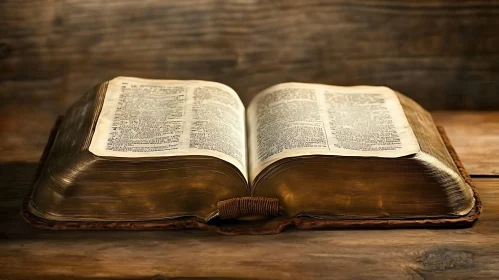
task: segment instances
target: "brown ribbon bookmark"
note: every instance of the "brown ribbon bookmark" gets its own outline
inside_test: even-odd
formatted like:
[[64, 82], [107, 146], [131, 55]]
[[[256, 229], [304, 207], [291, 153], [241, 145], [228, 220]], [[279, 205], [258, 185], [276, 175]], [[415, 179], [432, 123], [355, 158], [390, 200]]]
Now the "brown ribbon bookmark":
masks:
[[246, 216], [277, 216], [279, 211], [279, 199], [275, 198], [257, 197], [243, 197], [239, 198], [234, 198], [226, 200], [220, 201], [216, 204], [219, 210], [219, 217], [222, 219], [235, 219], [240, 218]]

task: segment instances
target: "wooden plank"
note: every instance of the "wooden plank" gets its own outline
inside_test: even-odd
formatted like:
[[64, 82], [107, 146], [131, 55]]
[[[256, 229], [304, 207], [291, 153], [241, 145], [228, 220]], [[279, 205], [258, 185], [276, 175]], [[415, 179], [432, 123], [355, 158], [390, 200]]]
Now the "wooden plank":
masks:
[[[468, 172], [473, 175], [498, 175], [499, 169], [499, 126], [499, 112], [459, 111], [442, 111], [432, 113], [437, 124], [443, 125]], [[3, 139], [0, 143], [0, 162], [37, 162], [45, 146], [51, 128], [56, 118], [46, 111], [35, 109], [30, 103], [22, 106], [14, 104], [10, 106], [4, 106], [0, 112], [0, 129]]]
[[441, 111], [432, 113], [436, 123], [444, 126], [452, 143], [468, 172], [474, 175], [499, 175], [499, 112], [495, 111], [489, 112], [479, 112], [473, 111], [463, 112]]
[[40, 158], [48, 139], [51, 129], [55, 123], [56, 117], [46, 110], [37, 110], [35, 102], [22, 105], [15, 104], [10, 106], [5, 105], [0, 107], [0, 133], [2, 140], [0, 143], [0, 162], [8, 162], [12, 161], [21, 162], [37, 162]]
[[261, 236], [223, 236], [199, 230], [134, 232], [130, 231], [85, 232], [81, 231], [63, 232], [38, 230], [30, 227], [19, 215], [19, 206], [36, 167], [34, 163], [9, 163], [0, 166], [0, 209], [0, 279], [59, 279], [73, 277], [127, 279], [165, 279], [170, 277], [191, 278], [209, 277], [282, 279], [347, 278], [390, 278], [394, 279], [417, 278], [466, 278], [475, 277], [487, 279], [499, 277], [499, 199], [499, 178], [479, 178], [475, 180], [483, 201], [485, 211], [477, 223], [469, 229], [335, 230], [305, 231], [289, 230], [279, 235]]
[[367, 84], [374, 85], [387, 85], [408, 95], [429, 109], [498, 109], [499, 67], [499, 1], [464, 1], [442, 0], [381, 1], [365, 0], [353, 2], [344, 0], [248, 1], [185, 0], [181, 1], [115, 1], [111, 2], [67, 0], [57, 1], [22, 1], [8, 0], [0, 2], [0, 31], [3, 35], [0, 41], [0, 90], [3, 99], [22, 104], [34, 99], [40, 100], [32, 106], [55, 115], [59, 114], [87, 89], [99, 82], [120, 75], [155, 78], [202, 79], [222, 82], [236, 88], [246, 105], [258, 91], [273, 84], [286, 81], [312, 82], [343, 85]]
[[[499, 277], [499, 245], [499, 178], [475, 178], [484, 205], [484, 213], [474, 227], [465, 229], [413, 230], [337, 230], [307, 231], [289, 230], [280, 235], [266, 236], [244, 236], [228, 237], [197, 230], [170, 231], [126, 232], [107, 231], [103, 232], [59, 232], [36, 230], [23, 221], [19, 213], [19, 208], [37, 166], [37, 160], [47, 138], [53, 119], [49, 113], [39, 112], [33, 113], [33, 107], [27, 106], [4, 107], [0, 122], [2, 129], [9, 136], [1, 143], [0, 168], [0, 273], [0, 279], [42, 279], [89, 278], [144, 279], [173, 277], [186, 278], [215, 277], [238, 278], [289, 278], [310, 279], [320, 277], [329, 278], [372, 277], [407, 278], [460, 278], [479, 277], [487, 279]], [[496, 112], [438, 112], [434, 114], [436, 121], [445, 126], [466, 166], [489, 169], [492, 162], [481, 162], [479, 157], [473, 157], [465, 148], [471, 144], [461, 141], [472, 135], [474, 139], [481, 139], [471, 151], [484, 150], [478, 144], [484, 145], [495, 143], [492, 139], [498, 135], [495, 129], [499, 120]]]

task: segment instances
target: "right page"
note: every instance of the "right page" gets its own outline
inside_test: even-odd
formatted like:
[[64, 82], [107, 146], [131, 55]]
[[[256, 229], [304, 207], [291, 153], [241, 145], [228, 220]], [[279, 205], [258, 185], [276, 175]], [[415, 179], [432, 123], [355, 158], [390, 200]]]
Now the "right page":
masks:
[[251, 182], [264, 169], [274, 162], [284, 158], [311, 155], [329, 155], [394, 158], [414, 154], [420, 151], [420, 147], [412, 129], [409, 124], [396, 94], [391, 89], [384, 87], [364, 86], [344, 87], [315, 84], [283, 83], [269, 88], [258, 94], [247, 109], [250, 176]]

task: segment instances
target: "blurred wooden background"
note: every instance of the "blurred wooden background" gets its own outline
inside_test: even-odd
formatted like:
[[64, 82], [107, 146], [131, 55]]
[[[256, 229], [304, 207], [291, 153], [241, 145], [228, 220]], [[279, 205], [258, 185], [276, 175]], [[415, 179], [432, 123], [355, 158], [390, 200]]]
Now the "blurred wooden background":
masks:
[[426, 1], [346, 1], [304, 0], [294, 1], [238, 0], [228, 1], [206, 0], [163, 1], [157, 0], [125, 1], [85, 1], [81, 0], [35, 1], [2, 0], [0, 4], [0, 91], [1, 95], [0, 114], [26, 114], [26, 119], [33, 110], [44, 112], [46, 120], [52, 121], [86, 90], [99, 82], [121, 75], [152, 78], [201, 79], [218, 81], [229, 85], [239, 92], [246, 104], [258, 91], [273, 84], [286, 81], [314, 82], [341, 85], [387, 85], [410, 96], [428, 109], [499, 109], [499, 1], [460, 1], [448, 0]]
[[408, 95], [430, 110], [499, 110], [499, 1], [441, 0], [354, 1], [342, 0], [168, 0], [107, 1], [85, 0], [0, 0], [0, 247], [0, 279], [18, 279], [115, 278], [140, 279], [221, 277], [266, 278], [370, 277], [415, 278], [497, 278], [499, 271], [499, 201], [498, 160], [499, 112], [434, 112], [436, 122], [445, 126], [454, 145], [476, 184], [483, 199], [485, 211], [475, 227], [457, 230], [343, 231], [296, 231], [277, 236], [219, 238], [203, 231], [165, 232], [54, 232], [35, 230], [22, 220], [19, 210], [56, 117], [67, 109], [85, 90], [102, 81], [121, 75], [155, 78], [198, 79], [214, 80], [228, 84], [238, 91], [246, 104], [258, 90], [279, 82], [295, 81], [350, 85], [362, 84], [387, 85]]

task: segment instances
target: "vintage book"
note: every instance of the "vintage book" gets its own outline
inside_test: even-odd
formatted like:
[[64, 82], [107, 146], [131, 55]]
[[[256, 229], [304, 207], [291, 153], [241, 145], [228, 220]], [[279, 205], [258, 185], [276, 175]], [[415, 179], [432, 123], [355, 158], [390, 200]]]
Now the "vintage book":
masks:
[[380, 226], [470, 225], [480, 213], [480, 202], [469, 178], [442, 130], [437, 128], [429, 113], [409, 98], [386, 87], [363, 86], [343, 87], [317, 84], [291, 83], [278, 84], [258, 93], [246, 109], [234, 89], [220, 83], [203, 81], [155, 80], [126, 77], [117, 77], [90, 90], [70, 108], [56, 129], [55, 136], [49, 143], [31, 192], [24, 205], [23, 213], [27, 220], [40, 227], [56, 229], [103, 229], [204, 228], [226, 233], [274, 233], [291, 224], [300, 228]]

